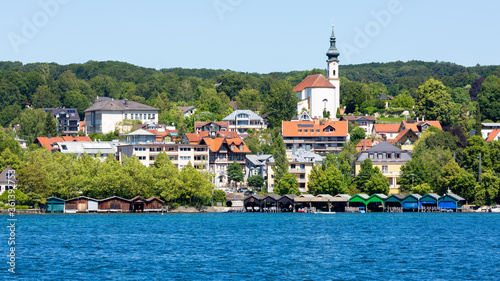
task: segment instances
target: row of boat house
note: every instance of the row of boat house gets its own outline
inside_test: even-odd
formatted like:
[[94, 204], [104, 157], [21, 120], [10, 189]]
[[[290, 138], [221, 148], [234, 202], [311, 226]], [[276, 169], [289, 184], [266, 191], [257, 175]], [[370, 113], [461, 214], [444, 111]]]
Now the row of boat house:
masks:
[[344, 194], [339, 194], [334, 196], [327, 194], [322, 194], [315, 196], [308, 194], [303, 194], [299, 196], [293, 195], [287, 195], [281, 196], [273, 194], [265, 196], [259, 194], [250, 196], [244, 199], [243, 204], [245, 211], [250, 212], [265, 212], [269, 211], [286, 212], [308, 211], [335, 212], [343, 212], [357, 208], [357, 210], [364, 210], [374, 212], [394, 211], [409, 212], [426, 212], [447, 210], [458, 211], [465, 204], [465, 199], [455, 194], [450, 193], [440, 196], [434, 193], [423, 195], [415, 194], [410, 194], [406, 196], [399, 194], [395, 194], [388, 196], [381, 194], [374, 194], [370, 196], [366, 194], [358, 194], [351, 196]]
[[60, 198], [52, 197], [48, 198], [47, 203], [43, 206], [44, 212], [55, 213], [77, 213], [100, 212], [159, 212], [163, 210], [164, 201], [156, 197], [144, 198], [140, 196], [137, 196], [129, 200], [121, 197], [115, 196], [99, 200], [93, 198], [82, 196], [65, 200]]

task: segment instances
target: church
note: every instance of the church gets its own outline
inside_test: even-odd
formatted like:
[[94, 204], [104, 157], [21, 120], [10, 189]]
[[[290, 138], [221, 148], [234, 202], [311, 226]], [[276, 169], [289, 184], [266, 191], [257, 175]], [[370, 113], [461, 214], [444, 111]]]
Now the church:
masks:
[[335, 118], [337, 111], [340, 106], [340, 83], [338, 69], [338, 57], [340, 54], [336, 46], [336, 40], [332, 25], [332, 33], [330, 39], [330, 47], [327, 52], [327, 78], [320, 74], [308, 76], [292, 90], [298, 94], [299, 101], [297, 105], [298, 117], [305, 109], [312, 118]]

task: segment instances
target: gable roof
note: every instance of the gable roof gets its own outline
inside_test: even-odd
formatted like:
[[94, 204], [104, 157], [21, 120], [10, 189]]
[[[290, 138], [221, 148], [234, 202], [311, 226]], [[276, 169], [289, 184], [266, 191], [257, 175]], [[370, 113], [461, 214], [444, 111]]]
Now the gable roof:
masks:
[[374, 143], [372, 139], [363, 139], [356, 145], [356, 148], [358, 151], [362, 151], [366, 150], [370, 148], [374, 145]]
[[246, 154], [246, 159], [254, 165], [257, 166], [265, 166], [267, 161], [269, 161], [272, 156], [273, 158], [273, 155], [271, 154], [265, 154], [259, 155], [251, 154], [253, 155], [248, 154], [247, 156]]
[[374, 124], [374, 129], [378, 134], [383, 133], [395, 133], [399, 131], [400, 124]]
[[45, 112], [49, 112], [49, 110], [54, 117], [61, 113], [65, 113], [69, 115], [69, 119], [72, 120], [80, 120], [77, 109], [75, 108], [42, 108]]
[[[15, 171], [11, 166], [7, 166], [0, 174], [0, 183], [12, 183], [12, 182], [16, 183], [17, 181], [16, 177], [16, 173]], [[12, 171], [12, 177], [9, 179], [7, 179], [7, 172], [10, 172], [8, 171]]]
[[150, 136], [155, 135], [154, 133], [147, 131], [143, 129], [139, 129], [137, 130], [132, 132], [126, 135], [127, 136]]
[[256, 120], [263, 121], [263, 118], [254, 112], [250, 110], [236, 110], [234, 111], [223, 119], [222, 121], [234, 121], [240, 113], [241, 114], [246, 114], [248, 115], [250, 120]]
[[200, 121], [195, 121], [194, 126], [195, 131], [197, 128], [204, 127], [204, 126], [214, 124], [220, 126], [221, 128], [225, 128], [227, 129], [229, 125], [229, 122], [225, 121], [210, 121], [206, 122]]
[[397, 143], [398, 142], [406, 135], [410, 134], [414, 134], [416, 137], [416, 133], [410, 128], [408, 128], [404, 130], [399, 133], [393, 140], [393, 142]]
[[123, 201], [128, 202], [130, 203], [131, 201], [127, 199], [121, 198], [123, 197], [115, 196], [111, 196], [113, 197], [109, 197], [104, 199], [99, 200], [99, 202], [109, 201], [110, 200], [117, 199]]
[[195, 106], [179, 106], [178, 109], [182, 111], [184, 113], [193, 109], [195, 109]]
[[376, 121], [375, 117], [371, 116], [362, 116], [348, 115], [344, 115], [346, 116], [342, 116], [340, 120], [343, 121], [343, 120], [348, 121]]
[[322, 74], [318, 74], [316, 75], [309, 75], [296, 86], [293, 89], [294, 92], [301, 92], [306, 88], [335, 88], [335, 86], [330, 83]]
[[383, 93], [382, 92], [378, 98], [378, 100], [389, 100], [389, 98]]
[[53, 146], [51, 145], [57, 142], [73, 142], [71, 141], [78, 142], [92, 142], [92, 141], [89, 137], [83, 136], [75, 136], [77, 137], [69, 136], [65, 136], [61, 137], [50, 137], [52, 138], [46, 137], [37, 137], [34, 142], [34, 143], [44, 147], [49, 150], [54, 150]]
[[[314, 137], [329, 136], [333, 137], [338, 136], [348, 136], [348, 121], [320, 121], [316, 120], [314, 121], [282, 121], [282, 133], [283, 137]], [[328, 131], [327, 133], [325, 129], [330, 126], [333, 130]]]
[[490, 142], [496, 139], [500, 132], [500, 129], [494, 129], [488, 136], [486, 140], [486, 142]]
[[381, 142], [370, 149], [369, 149], [362, 153], [377, 152], [403, 152], [405, 151], [385, 141], [383, 141]]
[[113, 99], [109, 100], [99, 101], [95, 103], [90, 107], [83, 112], [98, 111], [118, 111], [139, 110], [146, 110], [159, 111], [159, 109], [146, 105], [137, 102], [126, 100], [116, 100]]
[[75, 200], [83, 199], [87, 199], [89, 201], [93, 201], [98, 202], [98, 200], [96, 199], [85, 196], [79, 196], [74, 198], [68, 199], [65, 201], [68, 202]]

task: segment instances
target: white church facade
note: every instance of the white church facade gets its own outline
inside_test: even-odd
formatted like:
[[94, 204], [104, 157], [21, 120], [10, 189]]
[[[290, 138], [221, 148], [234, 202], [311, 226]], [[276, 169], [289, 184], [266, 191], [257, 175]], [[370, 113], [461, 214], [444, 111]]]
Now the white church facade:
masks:
[[332, 26], [332, 34], [330, 38], [330, 47], [327, 52], [327, 78], [320, 74], [308, 76], [292, 90], [298, 94], [299, 101], [297, 105], [297, 112], [299, 116], [305, 108], [312, 118], [328, 118], [323, 114], [328, 112], [330, 118], [334, 118], [340, 105], [340, 83], [338, 69], [339, 65], [338, 57], [340, 54], [336, 47], [336, 40]]

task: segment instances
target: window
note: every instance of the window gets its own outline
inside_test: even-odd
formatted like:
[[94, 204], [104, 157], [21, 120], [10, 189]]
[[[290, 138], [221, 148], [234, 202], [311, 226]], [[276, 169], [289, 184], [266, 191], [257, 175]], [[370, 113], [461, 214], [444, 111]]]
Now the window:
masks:
[[152, 119], [155, 119], [155, 114], [152, 114]]
[[300, 179], [305, 179], [305, 174], [301, 174], [299, 175]]
[[395, 157], [396, 159], [400, 159], [400, 154], [398, 153], [396, 153]]
[[296, 167], [296, 165], [295, 164], [291, 164], [291, 169], [295, 169]]
[[382, 173], [388, 173], [388, 166], [382, 166]]
[[191, 151], [191, 148], [189, 147], [180, 147], [179, 150], [182, 151]]
[[151, 114], [148, 114], [148, 119], [151, 119]]
[[135, 119], [138, 119], [138, 115], [139, 116], [136, 112], [135, 117]]
[[369, 154], [369, 159], [374, 159], [374, 154], [369, 153], [371, 154]]
[[308, 129], [305, 129], [304, 132], [308, 132]]
[[138, 156], [138, 159], [141, 160], [146, 160], [146, 156]]
[[392, 157], [392, 153], [387, 153], [387, 159], [391, 159]]
[[188, 160], [187, 161], [191, 160], [191, 156], [180, 156], [180, 160], [186, 160], [184, 161]]
[[320, 132], [320, 129], [315, 130], [318, 132]]
[[127, 114], [125, 112], [124, 117], [124, 119], [127, 119]]
[[170, 147], [169, 146], [168, 151], [175, 151], [175, 148], [174, 147]]
[[150, 156], [149, 159], [149, 160], [154, 161], [155, 159], [155, 157], [154, 156]]
[[302, 129], [299, 129], [299, 132], [302, 132]]
[[383, 159], [383, 154], [382, 153], [378, 153], [377, 155], [378, 157], [377, 158], [379, 159]]
[[300, 169], [305, 169], [305, 164], [300, 164]]
[[157, 151], [162, 151], [162, 148], [161, 147], [157, 147], [156, 150]]
[[62, 145], [61, 148], [64, 150], [68, 150], [67, 146], [66, 145]]

